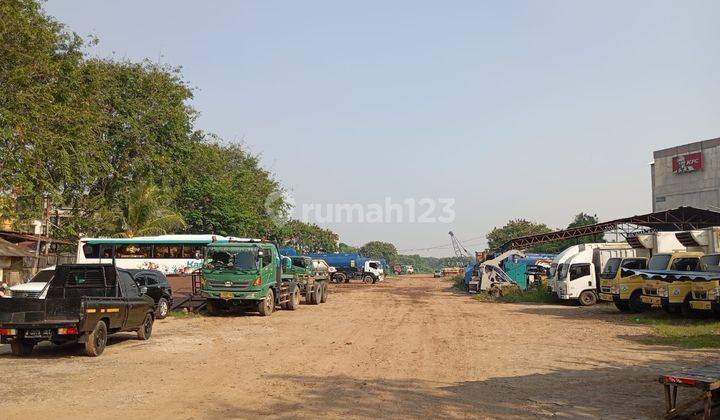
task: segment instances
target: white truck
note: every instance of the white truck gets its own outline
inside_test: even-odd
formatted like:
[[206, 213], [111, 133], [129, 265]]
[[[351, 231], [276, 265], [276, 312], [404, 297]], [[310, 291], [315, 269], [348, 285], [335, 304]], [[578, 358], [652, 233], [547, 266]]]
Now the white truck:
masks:
[[568, 260], [581, 251], [581, 247], [584, 249], [593, 248], [602, 244], [586, 243], [588, 244], [572, 245], [564, 250], [555, 257], [551, 265], [548, 281], [548, 291], [552, 297], [559, 299], [558, 290], [558, 276], [560, 271], [564, 269]]
[[579, 245], [576, 253], [567, 258], [557, 269], [556, 292], [559, 299], [577, 301], [584, 306], [594, 305], [598, 300], [600, 275], [608, 261], [613, 258], [622, 258], [648, 256], [647, 252], [635, 249], [625, 242], [617, 243], [587, 244]]

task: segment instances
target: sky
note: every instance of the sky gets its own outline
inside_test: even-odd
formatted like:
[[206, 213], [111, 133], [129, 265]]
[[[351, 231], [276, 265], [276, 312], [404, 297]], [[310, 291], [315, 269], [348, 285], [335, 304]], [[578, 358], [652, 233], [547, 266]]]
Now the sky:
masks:
[[[196, 90], [191, 105], [201, 113], [196, 127], [232, 142], [243, 142], [273, 172], [296, 204], [297, 217], [314, 214], [308, 206], [360, 205], [366, 220], [324, 217], [320, 225], [336, 230], [343, 242], [360, 245], [372, 240], [391, 241], [403, 253], [450, 257], [450, 229], [471, 250], [485, 248], [485, 234], [513, 218], [523, 218], [561, 229], [581, 210], [607, 220], [651, 211], [650, 161], [654, 150], [720, 136], [720, 25], [719, 1], [376, 1], [152, 1], [48, 0], [44, 9], [78, 34], [98, 36], [100, 44], [88, 51], [93, 56], [160, 62], [182, 67], [184, 76]], [[403, 218], [392, 212], [387, 223], [368, 223], [372, 213], [387, 202], [404, 206]], [[444, 212], [440, 199], [454, 199], [450, 212]], [[416, 209], [415, 222], [410, 222], [409, 207]]]

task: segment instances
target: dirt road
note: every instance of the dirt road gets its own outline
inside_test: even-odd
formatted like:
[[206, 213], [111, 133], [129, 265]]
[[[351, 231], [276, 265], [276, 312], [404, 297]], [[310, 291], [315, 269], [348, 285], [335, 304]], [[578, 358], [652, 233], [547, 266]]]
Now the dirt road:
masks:
[[180, 419], [247, 418], [268, 415], [279, 418], [354, 417], [489, 417], [518, 418], [534, 415], [571, 417], [656, 417], [662, 413], [661, 387], [654, 381], [660, 370], [697, 364], [713, 353], [643, 345], [637, 341], [648, 329], [632, 324], [609, 307], [582, 308], [574, 307], [481, 303], [453, 291], [448, 282], [419, 276], [394, 279], [380, 285], [336, 285], [326, 305], [301, 307], [297, 312], [278, 311], [269, 318], [254, 316], [158, 320], [151, 341], [140, 342], [131, 333], [114, 338], [99, 358], [79, 357], [77, 347], [41, 346], [33, 357], [21, 359], [10, 356], [8, 346], [0, 346], [0, 418], [176, 418]]

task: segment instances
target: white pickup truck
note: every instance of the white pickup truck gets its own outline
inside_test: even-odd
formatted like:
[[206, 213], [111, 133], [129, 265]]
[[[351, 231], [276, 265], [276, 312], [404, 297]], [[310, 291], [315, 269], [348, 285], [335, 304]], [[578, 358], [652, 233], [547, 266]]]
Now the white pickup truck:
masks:
[[55, 271], [55, 266], [48, 267], [40, 271], [32, 278], [28, 282], [15, 285], [10, 287], [10, 295], [4, 297], [12, 297], [35, 298], [44, 299], [47, 292], [46, 284], [54, 277]]

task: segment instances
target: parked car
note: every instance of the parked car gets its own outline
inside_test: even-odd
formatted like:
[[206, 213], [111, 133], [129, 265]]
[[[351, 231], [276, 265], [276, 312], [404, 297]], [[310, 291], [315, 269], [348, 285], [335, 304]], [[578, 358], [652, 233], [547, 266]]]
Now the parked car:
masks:
[[165, 275], [161, 271], [153, 270], [131, 269], [130, 272], [134, 280], [139, 287], [147, 287], [146, 295], [150, 297], [154, 300], [156, 306], [155, 315], [155, 319], [162, 319], [167, 317], [173, 302], [171, 287]]
[[438, 269], [434, 271], [433, 276], [434, 278], [438, 278], [443, 276], [443, 271], [440, 269]]

